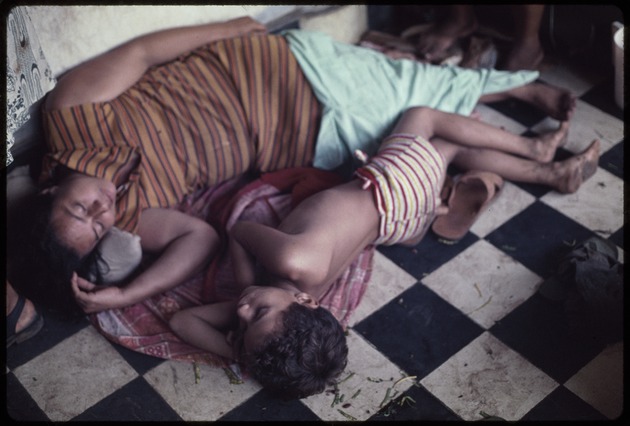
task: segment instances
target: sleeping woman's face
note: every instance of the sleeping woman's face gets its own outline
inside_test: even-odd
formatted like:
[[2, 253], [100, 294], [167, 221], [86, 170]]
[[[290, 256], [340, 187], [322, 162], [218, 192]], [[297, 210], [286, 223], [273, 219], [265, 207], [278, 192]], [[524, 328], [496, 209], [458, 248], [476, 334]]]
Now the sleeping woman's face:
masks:
[[88, 176], [81, 174], [75, 174], [68, 177], [59, 185], [48, 189], [55, 197], [52, 205], [51, 224], [56, 235], [63, 244], [75, 250], [78, 255], [82, 257], [90, 253], [101, 239], [111, 228], [114, 224], [115, 218], [116, 189], [113, 183], [103, 179]]

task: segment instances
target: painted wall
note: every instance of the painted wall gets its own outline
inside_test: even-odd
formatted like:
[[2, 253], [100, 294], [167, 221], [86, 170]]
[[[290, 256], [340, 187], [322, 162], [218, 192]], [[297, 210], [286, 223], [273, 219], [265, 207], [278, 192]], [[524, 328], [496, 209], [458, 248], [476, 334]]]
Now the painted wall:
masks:
[[[30, 17], [37, 31], [42, 47], [54, 76], [56, 76], [82, 61], [138, 35], [165, 28], [219, 21], [249, 15], [265, 24], [273, 31], [290, 22], [302, 18], [302, 22], [311, 29], [326, 28], [341, 40], [351, 42], [356, 42], [361, 33], [367, 28], [367, 14], [365, 6], [348, 6], [342, 7], [328, 6], [286, 5], [271, 6], [249, 5], [213, 6], [28, 6]], [[313, 17], [304, 19], [305, 14]]]

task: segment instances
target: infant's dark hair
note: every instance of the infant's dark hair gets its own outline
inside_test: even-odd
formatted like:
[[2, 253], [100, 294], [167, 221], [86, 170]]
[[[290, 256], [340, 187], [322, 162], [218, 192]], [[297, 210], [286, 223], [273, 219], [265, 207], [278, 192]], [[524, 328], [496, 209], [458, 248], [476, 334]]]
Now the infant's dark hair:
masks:
[[276, 396], [286, 400], [303, 398], [323, 392], [326, 386], [332, 384], [346, 366], [348, 351], [345, 332], [341, 325], [329, 311], [321, 307], [311, 308], [294, 302], [285, 312], [283, 318], [283, 326], [280, 332], [272, 336], [248, 358], [248, 368], [252, 375], [264, 388], [268, 389]]

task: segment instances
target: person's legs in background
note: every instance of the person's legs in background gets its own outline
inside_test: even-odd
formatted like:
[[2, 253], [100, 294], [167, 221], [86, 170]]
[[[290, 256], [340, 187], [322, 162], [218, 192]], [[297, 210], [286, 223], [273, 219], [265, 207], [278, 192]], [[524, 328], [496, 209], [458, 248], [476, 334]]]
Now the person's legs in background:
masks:
[[511, 6], [512, 8], [514, 24], [514, 41], [504, 63], [501, 68], [507, 70], [514, 71], [526, 69], [535, 70], [539, 66], [543, 59], [544, 55], [540, 40], [540, 28], [545, 6], [544, 4], [516, 4]]
[[[499, 64], [498, 68], [512, 71], [523, 70], [536, 70], [542, 61], [544, 54], [540, 40], [540, 30], [545, 4], [511, 4], [514, 33], [512, 34], [513, 42], [504, 60]], [[458, 40], [471, 34], [478, 28], [478, 20], [473, 4], [449, 5], [445, 18], [437, 21], [433, 27], [423, 34], [418, 41], [416, 47], [417, 53], [426, 60], [433, 62], [439, 61], [446, 55], [446, 51]]]

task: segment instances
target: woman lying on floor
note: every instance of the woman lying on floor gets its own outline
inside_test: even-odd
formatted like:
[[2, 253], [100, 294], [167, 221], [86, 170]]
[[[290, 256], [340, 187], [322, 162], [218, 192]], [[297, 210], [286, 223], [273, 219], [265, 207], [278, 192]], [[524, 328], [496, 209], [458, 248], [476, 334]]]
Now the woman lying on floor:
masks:
[[[161, 31], [137, 38], [81, 64], [64, 75], [46, 98], [43, 112], [48, 152], [43, 161], [40, 195], [20, 217], [27, 224], [9, 251], [9, 280], [16, 290], [33, 301], [66, 313], [90, 313], [132, 305], [180, 284], [204, 268], [217, 249], [218, 235], [208, 224], [170, 208], [200, 187], [210, 187], [238, 175], [309, 165], [331, 170], [352, 162], [350, 153], [358, 149], [373, 155], [381, 140], [408, 107], [423, 105], [468, 116], [478, 102], [512, 98], [531, 103], [558, 120], [569, 120], [576, 102], [569, 92], [535, 82], [537, 72], [507, 72], [438, 67], [402, 60], [396, 61], [368, 49], [338, 43], [323, 35], [293, 29], [281, 35], [266, 34], [264, 26], [246, 17], [230, 21]], [[100, 287], [85, 279], [87, 270], [93, 265], [96, 246], [114, 225], [140, 236], [143, 252], [156, 255], [155, 262], [122, 286]]]

